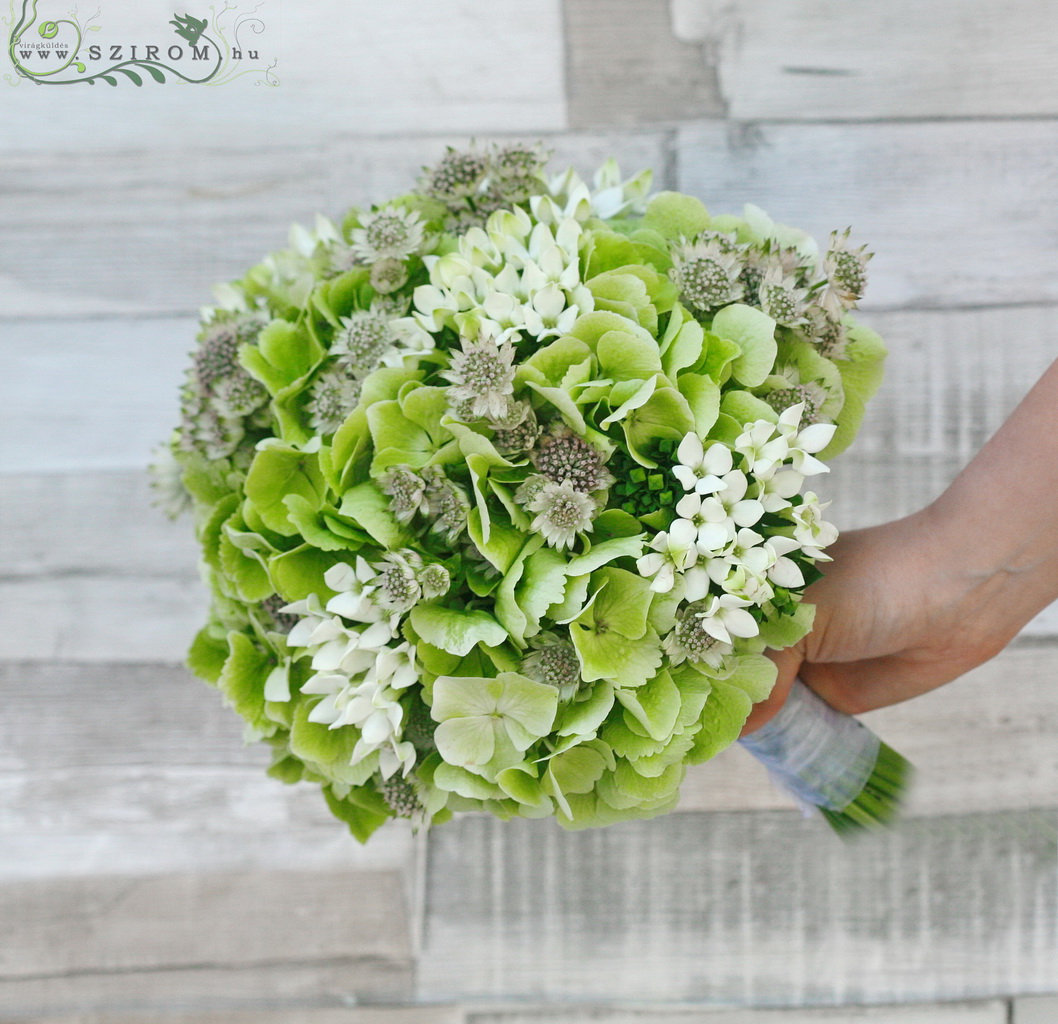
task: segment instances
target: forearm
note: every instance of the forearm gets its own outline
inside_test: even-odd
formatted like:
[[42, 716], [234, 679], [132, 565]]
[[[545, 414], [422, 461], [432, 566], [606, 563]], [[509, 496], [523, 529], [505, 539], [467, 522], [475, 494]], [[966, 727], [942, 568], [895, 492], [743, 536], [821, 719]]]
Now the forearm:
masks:
[[994, 436], [922, 517], [935, 541], [937, 560], [947, 583], [958, 593], [968, 620], [988, 626], [986, 645], [1001, 648], [1025, 623], [1058, 596], [1058, 361], [1054, 362]]

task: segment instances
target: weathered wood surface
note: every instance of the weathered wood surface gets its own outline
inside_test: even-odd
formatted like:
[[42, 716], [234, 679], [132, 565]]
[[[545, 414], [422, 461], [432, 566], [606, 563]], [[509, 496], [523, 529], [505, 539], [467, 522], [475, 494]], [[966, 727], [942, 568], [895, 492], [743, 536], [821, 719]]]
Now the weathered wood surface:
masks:
[[[241, 276], [268, 253], [285, 247], [292, 221], [311, 226], [317, 212], [339, 218], [350, 205], [379, 203], [413, 188], [423, 166], [440, 160], [447, 144], [466, 146], [467, 135], [365, 137], [338, 128], [309, 146], [294, 136], [270, 135], [238, 148], [235, 138], [207, 143], [163, 137], [149, 148], [134, 146], [118, 154], [76, 145], [45, 150], [38, 146], [0, 151], [0, 309], [5, 317], [189, 313], [210, 302], [213, 284]], [[665, 178], [667, 133], [659, 130], [633, 134], [546, 135], [557, 171], [573, 164], [589, 175], [604, 159], [615, 155], [630, 174], [650, 166], [659, 172], [658, 188], [672, 186]], [[22, 329], [17, 323], [1, 329], [16, 342]], [[533, 140], [537, 131], [501, 137]]]
[[939, 307], [1052, 302], [1058, 295], [1058, 248], [1053, 243], [1058, 214], [1049, 199], [1058, 183], [1058, 120], [991, 121], [957, 120], [890, 123], [813, 124], [716, 122], [678, 128], [678, 189], [699, 196], [715, 211], [739, 210], [746, 201], [762, 206], [775, 220], [802, 228], [824, 242], [831, 231], [853, 225], [855, 238], [868, 243], [877, 254], [870, 267], [869, 304], [873, 307]]
[[703, 47], [703, 59], [713, 63], [726, 116], [737, 119], [844, 119], [1053, 115], [1058, 113], [1058, 79], [1054, 74], [1053, 41], [1058, 33], [1058, 13], [1053, 5], [1034, 0], [1006, 0], [1000, 3], [968, 5], [960, 0], [934, 0], [928, 4], [899, 0], [881, 5], [850, 4], [826, 0], [671, 0], [673, 29], [677, 39]]
[[574, 1006], [468, 1014], [468, 1024], [654, 1024], [659, 1021], [668, 1024], [1009, 1024], [1006, 1003], [992, 1000], [987, 1002], [832, 1009], [819, 1007], [808, 1010], [726, 1010], [715, 1008], [683, 1008], [671, 1009], [661, 1006], [638, 1009], [579, 1008]]
[[1058, 1019], [1058, 996], [1030, 997], [1018, 998], [1013, 1002], [1012, 1013], [1009, 1024], [1051, 1024]]
[[1058, 815], [1051, 811], [911, 820], [894, 831], [854, 845], [843, 844], [821, 824], [789, 812], [685, 814], [587, 832], [564, 833], [550, 821], [505, 823], [469, 817], [431, 836], [423, 953], [418, 974], [421, 999], [519, 999], [541, 1003], [571, 1001], [694, 1001], [752, 1006], [785, 1006], [981, 998], [1055, 991], [1058, 982]]
[[[664, 135], [555, 138], [558, 168], [571, 161], [588, 173], [606, 153], [615, 153], [629, 170], [652, 165], [659, 173], [658, 187], [673, 185], [700, 196], [716, 212], [738, 210], [748, 200], [826, 240], [829, 232], [850, 225], [877, 252], [869, 298], [873, 307], [916, 307], [1054, 302], [1058, 297], [1058, 257], [1052, 244], [1058, 215], [1047, 201], [1058, 175], [1058, 121], [1016, 121], [833, 125], [757, 125], [721, 122], [679, 128], [675, 140], [676, 180], [667, 181]], [[250, 150], [131, 151], [117, 165], [105, 154], [78, 153], [66, 163], [38, 152], [9, 155], [0, 162], [0, 221], [4, 226], [0, 278], [6, 315], [188, 312], [209, 301], [211, 284], [239, 275], [268, 252], [284, 245], [291, 221], [310, 223], [317, 210], [336, 216], [353, 202], [379, 201], [410, 187], [420, 166], [439, 157], [446, 139], [362, 139], [340, 136], [306, 152], [296, 147]]]
[[[177, 1013], [152, 1014], [148, 1017], [118, 1012], [103, 1014], [79, 1014], [72, 1016], [21, 1018], [15, 1024], [464, 1024], [466, 1016], [462, 1008], [451, 1006], [370, 1008], [261, 1010], [248, 1011]], [[991, 1024], [987, 1018], [982, 1018], [981, 1024]], [[724, 1020], [716, 1024], [728, 1024]]]
[[[0, 830], [6, 837], [0, 856], [0, 877], [62, 869], [98, 873], [128, 836], [127, 863], [141, 865], [155, 856], [176, 867], [187, 856], [202, 864], [211, 859], [287, 857], [297, 849], [297, 837], [314, 839], [313, 863], [376, 864], [375, 853], [410, 860], [407, 830], [395, 824], [362, 849], [348, 842], [344, 827], [331, 819], [316, 788], [309, 785], [289, 787], [265, 776], [267, 749], [262, 745], [242, 746], [240, 722], [215, 693], [180, 670], [149, 666], [20, 664], [0, 669], [0, 691], [7, 713], [0, 725]], [[919, 774], [907, 810], [918, 815], [1054, 806], [1058, 783], [1058, 696], [1053, 679], [1058, 658], [1052, 645], [1019, 644], [964, 679], [907, 704], [871, 714], [866, 719], [877, 732], [914, 762]], [[689, 811], [787, 808], [792, 805], [748, 755], [737, 749], [689, 772], [680, 808]], [[266, 848], [236, 852], [240, 838], [256, 832], [269, 837]], [[178, 847], [150, 841], [158, 830], [169, 835]], [[70, 859], [78, 836], [96, 835]], [[36, 843], [39, 857], [21, 859]]]
[[[153, 1013], [148, 1017], [120, 1012], [71, 1016], [19, 1018], [12, 1024], [1010, 1024], [1007, 1003], [993, 1000], [983, 1002], [874, 1007], [816, 1008], [809, 1010], [729, 1010], [707, 1007], [688, 1008], [657, 1005], [640, 1009], [615, 1009], [602, 1006], [563, 1006], [484, 1010], [454, 1006], [423, 1006], [403, 1008], [311, 1009], [215, 1013]], [[1024, 1017], [1027, 1024], [1051, 1024], [1052, 1018]], [[1013, 1024], [1022, 1024], [1022, 1017], [1014, 1016]], [[1032, 1005], [1031, 997], [1016, 1004]]]
[[256, 980], [258, 1000], [283, 996], [285, 968], [325, 970], [344, 967], [344, 993], [394, 1001], [408, 996], [413, 953], [401, 879], [392, 873], [305, 872], [297, 870], [42, 879], [0, 886], [0, 1005], [8, 1007], [53, 983], [56, 991], [44, 999], [58, 1010], [64, 1006], [63, 989], [90, 983], [99, 992], [114, 991], [118, 976], [124, 976], [130, 1000], [153, 993], [147, 982], [164, 972], [216, 973], [208, 988], [217, 995], [221, 976]]
[[[154, 85], [148, 78], [141, 90], [124, 81], [116, 88], [39, 88], [24, 80], [14, 89], [3, 81], [4, 101], [0, 108], [0, 135], [8, 146], [62, 152], [93, 150], [119, 153], [160, 143], [177, 149], [190, 142], [221, 147], [247, 141], [275, 140], [310, 148], [337, 131], [390, 136], [451, 132], [479, 134], [509, 131], [513, 120], [524, 131], [558, 130], [566, 126], [560, 0], [494, 0], [485, 6], [445, 0], [424, 5], [416, 0], [392, 0], [384, 5], [365, 0], [321, 0], [301, 9], [278, 0], [237, 5], [241, 14], [256, 9], [264, 31], [243, 34], [262, 58], [244, 67], [262, 67], [276, 57], [279, 87], [259, 86], [260, 74], [219, 86]], [[94, 43], [128, 45], [134, 43], [182, 43], [168, 23], [174, 14], [162, 0], [143, 0], [135, 5], [103, 6]], [[5, 49], [1, 76], [11, 71]], [[177, 67], [190, 73], [190, 60]]]

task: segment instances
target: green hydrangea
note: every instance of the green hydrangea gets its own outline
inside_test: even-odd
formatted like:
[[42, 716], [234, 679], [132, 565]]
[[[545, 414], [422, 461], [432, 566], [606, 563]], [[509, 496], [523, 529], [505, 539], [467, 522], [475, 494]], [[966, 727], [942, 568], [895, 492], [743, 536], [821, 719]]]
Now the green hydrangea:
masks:
[[248, 736], [270, 743], [276, 778], [320, 784], [329, 806], [361, 841], [393, 816], [421, 826], [465, 810], [556, 819], [574, 829], [663, 813], [674, 807], [687, 765], [708, 759], [735, 739], [753, 703], [768, 695], [775, 671], [763, 651], [795, 642], [812, 623], [802, 595], [834, 534], [806, 480], [851, 441], [880, 376], [885, 347], [849, 313], [862, 293], [868, 256], [836, 232], [822, 256], [810, 238], [748, 206], [742, 216], [713, 216], [693, 196], [651, 192], [649, 171], [625, 180], [611, 160], [587, 183], [572, 170], [549, 177], [542, 147], [521, 144], [451, 150], [423, 173], [418, 191], [292, 232], [289, 246], [216, 291], [183, 387], [181, 420], [158, 467], [169, 507], [191, 506], [212, 601], [209, 620], [195, 640], [188, 661], [246, 721]]

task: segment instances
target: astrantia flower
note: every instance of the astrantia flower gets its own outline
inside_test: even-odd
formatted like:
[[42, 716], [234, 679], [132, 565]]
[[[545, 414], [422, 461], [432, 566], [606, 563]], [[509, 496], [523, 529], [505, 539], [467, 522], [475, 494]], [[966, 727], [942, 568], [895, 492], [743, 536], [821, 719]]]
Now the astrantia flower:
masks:
[[514, 346], [508, 341], [498, 342], [491, 337], [483, 336], [476, 341], [460, 338], [462, 349], [453, 353], [450, 367], [442, 375], [455, 385], [448, 390], [452, 403], [470, 402], [473, 416], [499, 419], [505, 415], [508, 407], [507, 397], [513, 393], [514, 371]]
[[399, 523], [408, 524], [417, 513], [426, 514], [429, 510], [429, 502], [426, 492], [426, 481], [408, 465], [396, 465], [388, 468], [379, 478], [378, 484], [383, 493], [390, 497], [390, 509]]
[[466, 528], [470, 502], [462, 488], [447, 478], [440, 467], [428, 467], [423, 474], [426, 481], [426, 496], [428, 504], [428, 515], [431, 521], [430, 531], [439, 534], [450, 544], [454, 543], [459, 536]]
[[420, 251], [424, 240], [424, 227], [418, 212], [394, 206], [388, 206], [374, 212], [362, 215], [360, 227], [353, 230], [350, 237], [350, 248], [359, 259], [371, 263], [385, 259], [402, 260]]
[[357, 405], [359, 399], [362, 381], [352, 377], [346, 369], [340, 366], [334, 366], [320, 373], [311, 388], [310, 399], [306, 406], [310, 415], [310, 425], [321, 434], [333, 434]]
[[567, 482], [577, 491], [589, 493], [609, 487], [615, 480], [605, 467], [606, 454], [585, 439], [559, 420], [542, 435], [530, 454], [531, 462], [540, 473], [555, 483]]
[[730, 449], [721, 442], [715, 442], [706, 450], [701, 439], [694, 432], [686, 434], [677, 450], [678, 465], [671, 471], [687, 491], [694, 491], [700, 494], [710, 493], [724, 486], [721, 478], [732, 470], [733, 462]]
[[400, 774], [395, 774], [381, 780], [378, 786], [379, 792], [395, 818], [416, 819], [424, 814], [424, 808], [419, 791], [414, 779]]
[[501, 455], [508, 456], [527, 452], [535, 445], [540, 433], [540, 427], [529, 402], [525, 401], [509, 402], [507, 414], [500, 420], [494, 421], [495, 433], [492, 442]]
[[369, 280], [372, 288], [377, 292], [384, 295], [394, 292], [403, 287], [408, 281], [408, 270], [402, 260], [394, 257], [384, 257], [374, 262], [371, 267]]
[[550, 631], [545, 631], [529, 640], [529, 650], [522, 660], [521, 671], [530, 678], [554, 687], [559, 690], [559, 700], [568, 700], [575, 696], [582, 685], [580, 664], [574, 646], [570, 640]]
[[706, 605], [699, 601], [687, 605], [681, 610], [676, 625], [663, 639], [663, 648], [674, 666], [686, 661], [704, 664], [715, 670], [723, 668], [725, 656], [733, 652], [733, 646], [718, 639], [706, 630], [699, 615], [706, 610]]
[[800, 425], [804, 426], [819, 422], [822, 406], [829, 399], [829, 394], [821, 381], [803, 380], [796, 365], [791, 364], [783, 367], [777, 367], [773, 377], [783, 377], [787, 382], [787, 386], [777, 387], [762, 396], [779, 414], [794, 405], [802, 404], [802, 411]]
[[587, 495], [577, 490], [569, 482], [557, 483], [547, 480], [526, 506], [529, 511], [538, 513], [531, 523], [530, 529], [543, 536], [548, 545], [562, 549], [572, 546], [579, 532], [590, 531], [596, 510], [595, 502]]
[[673, 253], [673, 265], [668, 274], [680, 290], [682, 302], [692, 309], [702, 312], [708, 312], [738, 301], [744, 296], [744, 286], [740, 280], [741, 264], [738, 254], [725, 246], [721, 241], [712, 239], [685, 245]]
[[486, 154], [472, 149], [461, 151], [450, 148], [444, 157], [432, 168], [425, 168], [421, 186], [426, 195], [449, 205], [476, 194], [488, 170], [488, 160]]
[[339, 362], [353, 376], [362, 378], [377, 368], [385, 357], [395, 352], [394, 340], [391, 334], [388, 318], [369, 311], [357, 311], [340, 321], [341, 326], [336, 333], [330, 348], [331, 354], [337, 356]]
[[794, 328], [807, 323], [806, 315], [808, 290], [798, 286], [795, 278], [784, 274], [780, 267], [772, 266], [764, 275], [758, 289], [758, 301], [760, 309], [775, 320], [779, 325]]
[[451, 584], [451, 576], [448, 570], [442, 565], [438, 563], [430, 563], [419, 570], [416, 577], [425, 599], [430, 600], [440, 597], [447, 593]]
[[489, 156], [488, 173], [494, 187], [508, 204], [522, 203], [543, 184], [543, 169], [551, 155], [538, 144], [530, 145], [516, 143], [496, 148]]
[[377, 589], [375, 599], [381, 607], [398, 612], [407, 612], [418, 602], [422, 595], [422, 588], [417, 578], [416, 570], [409, 562], [408, 556], [419, 557], [413, 552], [389, 552], [384, 557], [382, 563], [376, 565], [377, 575], [371, 581]]
[[873, 254], [866, 252], [866, 245], [852, 251], [848, 244], [851, 229], [846, 229], [844, 233], [832, 232], [830, 246], [824, 260], [824, 269], [827, 279], [827, 285], [819, 299], [820, 305], [836, 318], [849, 309], [854, 308], [864, 292], [866, 285], [866, 267]]

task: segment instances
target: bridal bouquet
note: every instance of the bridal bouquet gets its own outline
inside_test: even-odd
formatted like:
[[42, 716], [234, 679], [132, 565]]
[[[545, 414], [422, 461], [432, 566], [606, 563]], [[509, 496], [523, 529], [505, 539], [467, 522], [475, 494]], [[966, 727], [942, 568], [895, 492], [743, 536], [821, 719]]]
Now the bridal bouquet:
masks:
[[[192, 507], [213, 607], [188, 662], [246, 720], [248, 738], [272, 745], [274, 777], [319, 783], [331, 809], [362, 841], [391, 816], [436, 823], [464, 809], [544, 818], [578, 829], [673, 810], [687, 766], [707, 760], [736, 740], [752, 704], [768, 696], [776, 673], [763, 651], [796, 643], [812, 625], [812, 608], [800, 600], [836, 534], [809, 484], [852, 439], [882, 372], [883, 342], [848, 314], [863, 292], [868, 254], [835, 232], [826, 248], [748, 205], [742, 216], [712, 216], [696, 198], [668, 191], [651, 196], [649, 171], [624, 181], [611, 161], [587, 184], [571, 171], [550, 177], [538, 146], [507, 145], [448, 152], [409, 195], [291, 232], [291, 245], [215, 292], [182, 389], [182, 415], [157, 474], [173, 505]], [[841, 728], [802, 698], [800, 723], [754, 750], [840, 828], [887, 818], [901, 784], [903, 761], [873, 738], [850, 741], [860, 772], [839, 800], [804, 767], [804, 737], [841, 737]]]

